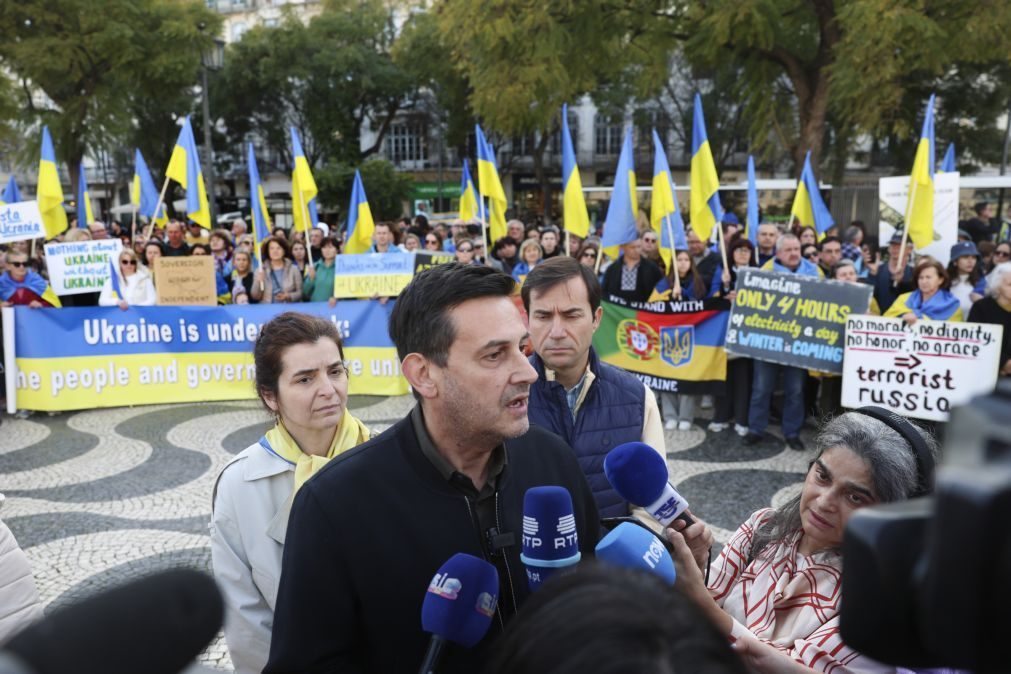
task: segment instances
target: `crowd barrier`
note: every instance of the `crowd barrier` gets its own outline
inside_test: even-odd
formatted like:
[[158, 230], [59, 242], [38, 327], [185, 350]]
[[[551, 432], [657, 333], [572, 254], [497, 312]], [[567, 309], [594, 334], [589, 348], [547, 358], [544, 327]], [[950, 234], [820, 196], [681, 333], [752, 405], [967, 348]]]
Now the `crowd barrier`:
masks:
[[22, 307], [3, 308], [3, 327], [8, 411], [25, 410], [58, 411], [149, 404], [254, 399], [255, 395], [252, 350], [260, 326], [282, 311], [293, 310], [317, 315], [335, 323], [343, 337], [345, 356], [349, 363], [350, 395], [398, 395], [408, 393], [407, 381], [401, 376], [396, 351], [387, 333], [388, 316], [394, 304], [370, 300], [340, 301], [333, 309], [326, 303], [235, 305], [216, 307], [132, 307], [124, 311], [116, 307], [33, 309]]

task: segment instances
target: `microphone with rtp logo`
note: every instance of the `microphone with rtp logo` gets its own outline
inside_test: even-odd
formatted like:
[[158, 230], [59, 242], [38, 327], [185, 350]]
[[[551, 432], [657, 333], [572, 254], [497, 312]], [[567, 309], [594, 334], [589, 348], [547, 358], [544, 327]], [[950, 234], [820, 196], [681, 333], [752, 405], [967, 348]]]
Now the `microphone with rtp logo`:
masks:
[[689, 503], [670, 485], [667, 464], [657, 451], [642, 442], [629, 442], [615, 447], [605, 456], [604, 465], [605, 475], [612, 487], [626, 500], [636, 506], [644, 508], [648, 514], [666, 528], [676, 519], [682, 519], [688, 526], [695, 522], [686, 512]]
[[422, 609], [422, 626], [424, 631], [433, 634], [419, 674], [430, 674], [434, 672], [446, 643], [450, 642], [469, 648], [475, 646], [487, 633], [497, 606], [499, 587], [498, 573], [493, 565], [472, 555], [457, 553], [442, 565], [431, 581], [424, 599]]
[[640, 569], [658, 576], [673, 585], [676, 580], [676, 572], [674, 563], [670, 555], [658, 537], [644, 527], [630, 522], [622, 522], [605, 536], [597, 545], [595, 551], [596, 559], [604, 563], [627, 568]]
[[522, 547], [520, 558], [526, 569], [529, 587], [533, 592], [549, 577], [562, 568], [573, 566], [581, 560], [572, 499], [567, 489], [559, 486], [542, 486], [528, 489], [524, 497]]

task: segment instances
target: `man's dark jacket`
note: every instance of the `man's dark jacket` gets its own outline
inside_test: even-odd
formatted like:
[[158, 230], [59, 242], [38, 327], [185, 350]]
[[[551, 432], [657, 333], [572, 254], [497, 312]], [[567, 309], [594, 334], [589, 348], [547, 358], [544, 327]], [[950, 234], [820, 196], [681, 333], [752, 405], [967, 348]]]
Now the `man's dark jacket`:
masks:
[[632, 374], [600, 361], [592, 347], [589, 352], [589, 366], [595, 377], [574, 420], [569, 409], [564, 388], [559, 382], [546, 380], [543, 361], [536, 353], [529, 360], [538, 373], [538, 379], [530, 389], [529, 421], [557, 434], [571, 446], [588, 481], [602, 518], [628, 515], [629, 505], [611, 486], [603, 471], [604, 458], [611, 449], [622, 443], [641, 441], [644, 421], [645, 401], [645, 388], [642, 382]]
[[621, 256], [605, 270], [602, 286], [604, 299], [610, 294], [621, 298], [628, 302], [647, 302], [657, 284], [663, 277], [663, 273], [658, 266], [643, 256], [637, 269], [636, 288], [632, 291], [621, 290], [621, 279], [625, 256]]
[[[421, 632], [421, 606], [434, 573], [458, 551], [491, 560], [473, 503], [445, 480], [423, 454], [409, 416], [374, 439], [337, 457], [301, 488], [293, 504], [283, 553], [282, 575], [277, 598], [269, 661], [264, 672], [417, 673], [429, 641], [429, 635]], [[476, 648], [468, 650], [450, 645], [439, 668], [440, 674], [479, 672], [489, 652], [489, 645], [511, 617], [502, 615], [502, 603], [520, 606], [530, 593], [520, 557], [523, 499], [529, 487], [557, 484], [568, 489], [573, 499], [579, 542], [584, 558], [591, 556], [599, 537], [598, 513], [573, 451], [558, 437], [534, 425], [521, 437], [504, 442], [508, 460], [495, 485], [500, 531], [513, 533], [514, 544], [504, 549], [507, 574], [500, 574], [500, 593], [508, 593], [515, 600], [500, 602], [489, 633]]]

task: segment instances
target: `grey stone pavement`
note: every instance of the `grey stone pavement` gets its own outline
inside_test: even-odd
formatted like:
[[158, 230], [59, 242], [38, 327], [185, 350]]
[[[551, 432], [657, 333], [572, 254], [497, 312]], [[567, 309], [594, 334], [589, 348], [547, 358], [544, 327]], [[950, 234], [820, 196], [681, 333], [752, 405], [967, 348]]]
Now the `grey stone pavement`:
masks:
[[[6, 497], [0, 513], [28, 555], [47, 611], [59, 607], [130, 579], [168, 568], [193, 567], [210, 571], [208, 527], [211, 491], [217, 473], [234, 455], [257, 440], [268, 426], [268, 416], [255, 401], [102, 409], [49, 416], [37, 413], [26, 421], [5, 416], [0, 427], [0, 490]], [[709, 412], [703, 409], [690, 431], [667, 431], [666, 448], [672, 478], [697, 515], [711, 524], [718, 542], [722, 544], [753, 510], [770, 504], [777, 505], [797, 493], [813, 451], [795, 452], [777, 442], [746, 448], [732, 429], [716, 434], [704, 430]], [[409, 396], [389, 398], [359, 396], [351, 398], [350, 407], [372, 429], [381, 431], [406, 414], [414, 402]], [[221, 635], [200, 657], [200, 664], [226, 671], [232, 667]]]

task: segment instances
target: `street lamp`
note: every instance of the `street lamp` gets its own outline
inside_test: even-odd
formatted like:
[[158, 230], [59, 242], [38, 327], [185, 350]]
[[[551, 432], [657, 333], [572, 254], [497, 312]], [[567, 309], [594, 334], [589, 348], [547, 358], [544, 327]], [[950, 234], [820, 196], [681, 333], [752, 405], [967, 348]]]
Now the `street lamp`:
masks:
[[220, 70], [223, 66], [225, 41], [215, 38], [210, 45], [201, 52], [202, 74], [202, 100], [204, 147], [204, 173], [207, 179], [209, 211], [212, 230], [217, 224], [217, 213], [215, 191], [215, 178], [211, 137], [211, 129], [209, 105], [208, 72], [212, 70]]

